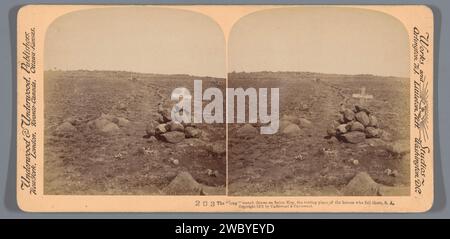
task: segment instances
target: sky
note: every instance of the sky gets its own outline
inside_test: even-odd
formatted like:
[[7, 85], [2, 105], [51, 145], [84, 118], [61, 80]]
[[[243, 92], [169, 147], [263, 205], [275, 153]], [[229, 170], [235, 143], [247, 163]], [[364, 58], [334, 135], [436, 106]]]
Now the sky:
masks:
[[409, 46], [407, 33], [402, 23], [390, 16], [375, 11], [352, 8], [330, 8], [312, 7], [310, 8], [288, 8], [260, 11], [241, 18], [234, 26], [230, 34], [229, 45], [229, 71], [244, 71], [248, 72], [259, 71], [304, 71], [326, 73], [349, 74], [371, 74], [375, 75], [409, 77]]
[[210, 18], [202, 14], [181, 10], [143, 7], [83, 10], [61, 16], [52, 23], [46, 34], [44, 62], [46, 69], [76, 70], [80, 69], [97, 70], [120, 70], [147, 73], [172, 74], [187, 74], [199, 76], [225, 77], [226, 72], [281, 71], [303, 71], [342, 74], [368, 74], [407, 77], [409, 73], [409, 46], [407, 33], [402, 23], [392, 17], [376, 11], [349, 8], [327, 7], [285, 8], [259, 11], [243, 17], [234, 24], [228, 40], [228, 70], [226, 64], [226, 45], [224, 35], [219, 25]]
[[225, 77], [226, 73], [225, 41], [223, 32], [216, 22], [201, 14], [181, 10], [141, 7], [132, 7], [130, 8], [110, 8], [78, 11], [64, 15], [56, 19], [49, 27], [46, 35], [44, 59], [45, 69], [76, 70], [80, 69], [97, 70], [120, 70], [147, 73], [172, 74], [187, 74], [199, 76]]

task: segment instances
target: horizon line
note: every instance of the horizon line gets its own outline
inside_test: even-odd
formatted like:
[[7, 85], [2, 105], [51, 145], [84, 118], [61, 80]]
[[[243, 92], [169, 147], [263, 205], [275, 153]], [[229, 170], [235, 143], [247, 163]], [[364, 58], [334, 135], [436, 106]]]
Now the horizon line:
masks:
[[199, 77], [206, 78], [204, 77], [217, 78], [226, 78], [230, 74], [241, 74], [264, 73], [292, 73], [315, 74], [330, 75], [353, 76], [369, 76], [389, 78], [410, 78], [409, 76], [405, 76], [383, 75], [378, 75], [370, 73], [359, 73], [355, 74], [347, 73], [328, 73], [324, 72], [304, 71], [270, 71], [266, 70], [258, 71], [231, 71], [225, 74], [227, 76], [222, 76], [200, 75], [194, 75], [187, 73], [164, 73], [148, 72], [144, 72], [124, 70], [112, 70], [110, 69], [106, 70], [80, 69], [44, 69], [44, 73], [46, 71], [93, 71], [116, 72], [120, 72], [140, 74], [164, 75], [175, 75], [195, 77]]

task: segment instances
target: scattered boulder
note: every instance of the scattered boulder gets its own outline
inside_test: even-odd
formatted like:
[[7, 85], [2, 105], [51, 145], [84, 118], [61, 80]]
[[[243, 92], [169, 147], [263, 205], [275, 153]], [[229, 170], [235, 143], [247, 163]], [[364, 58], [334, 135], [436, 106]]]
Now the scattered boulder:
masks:
[[366, 136], [363, 132], [355, 131], [351, 131], [353, 132], [349, 132], [342, 135], [341, 136], [346, 142], [356, 144], [365, 141]]
[[288, 126], [292, 124], [292, 122], [287, 120], [280, 120], [279, 125], [279, 131], [281, 132]]
[[301, 131], [298, 125], [292, 123], [292, 124], [289, 125], [281, 132], [285, 135], [289, 137], [297, 136], [298, 135], [302, 132]]
[[115, 117], [113, 115], [109, 114], [101, 113], [100, 117], [98, 118], [101, 119], [105, 119], [109, 121], [113, 121]]
[[211, 177], [218, 177], [219, 173], [219, 171], [217, 170], [207, 169], [207, 175]]
[[77, 128], [72, 125], [72, 124], [68, 122], [64, 122], [56, 128], [55, 133], [58, 136], [72, 136], [76, 131], [77, 133]]
[[147, 139], [147, 142], [150, 143], [154, 143], [158, 140], [154, 137], [156, 136], [149, 136], [151, 137]]
[[190, 122], [189, 123], [187, 122], [182, 121], [181, 124], [186, 128], [187, 127], [191, 127], [195, 128], [198, 127], [194, 124]]
[[109, 122], [109, 123], [105, 125], [99, 130], [103, 133], [112, 133], [119, 130], [119, 128], [115, 123]]
[[81, 124], [82, 123], [82, 119], [81, 117], [77, 117], [71, 116], [72, 117], [68, 117], [65, 121], [64, 119], [64, 122], [69, 122], [71, 125], [76, 126]]
[[369, 117], [365, 111], [361, 111], [357, 113], [356, 113], [355, 117], [357, 121], [358, 121], [365, 126], [368, 126], [370, 122], [370, 121]]
[[299, 120], [298, 119], [296, 116], [288, 115], [283, 115], [283, 118], [282, 116], [281, 121], [288, 121], [292, 123], [294, 123]]
[[394, 177], [399, 177], [400, 175], [400, 173], [396, 170], [393, 171], [391, 176]]
[[305, 118], [298, 117], [290, 115], [285, 115], [281, 118], [280, 123], [280, 127], [278, 128], [282, 131], [283, 130], [288, 126], [292, 124], [296, 124], [301, 127], [310, 127], [312, 124], [313, 123], [309, 120]]
[[172, 121], [171, 114], [171, 112], [167, 110], [163, 110], [165, 111], [160, 112], [160, 115], [163, 117], [161, 118], [163, 123], [167, 123], [171, 121]]
[[336, 136], [337, 127], [341, 124], [338, 123], [340, 122], [334, 121], [328, 126], [327, 131], [328, 136]]
[[165, 121], [163, 116], [162, 115], [158, 115], [157, 122], [163, 124], [161, 123], [166, 123], [166, 121]]
[[205, 147], [209, 144], [197, 138], [186, 138], [184, 141], [185, 144], [191, 146], [191, 147], [200, 148]]
[[367, 141], [366, 142], [369, 146], [374, 147], [382, 147], [386, 146], [386, 142], [379, 138], [369, 138], [365, 140]]
[[355, 111], [356, 113], [360, 112], [364, 112], [368, 115], [372, 114], [371, 113], [368, 109], [364, 107], [359, 105], [355, 105]]
[[225, 142], [221, 141], [217, 141], [219, 142], [212, 143], [207, 145], [207, 151], [211, 153], [211, 154], [215, 156], [224, 155], [226, 154], [226, 146]]
[[181, 132], [177, 131], [170, 131], [172, 132], [167, 132], [163, 134], [160, 135], [161, 139], [169, 143], [178, 143], [184, 140], [185, 138], [185, 134]]
[[389, 168], [388, 168], [384, 170], [384, 172], [387, 176], [391, 176], [392, 172], [393, 171]]
[[250, 124], [245, 124], [245, 125], [241, 127], [237, 130], [237, 134], [239, 137], [249, 139], [247, 138], [252, 138], [258, 135], [259, 133], [257, 129]]
[[162, 103], [158, 103], [158, 109], [157, 111], [159, 115], [158, 122], [163, 123], [167, 123], [171, 121], [172, 121], [171, 114], [171, 110], [165, 109]]
[[155, 133], [155, 129], [158, 125], [158, 123], [154, 121], [149, 121], [151, 122], [147, 123], [146, 128], [146, 134], [149, 136], [153, 136], [157, 135]]
[[298, 121], [299, 121], [299, 125], [302, 127], [310, 127], [312, 124], [312, 122], [304, 118], [299, 118]]
[[200, 137], [202, 133], [202, 131], [196, 128], [188, 126], [189, 127], [186, 127], [184, 131], [185, 133], [186, 138], [200, 138]]
[[343, 188], [343, 192], [345, 196], [377, 196], [379, 195], [378, 190], [379, 192], [380, 185], [375, 182], [370, 176], [368, 173], [364, 172], [360, 172]]
[[197, 182], [192, 176], [190, 173], [186, 172], [180, 172], [170, 183], [167, 187], [163, 189], [164, 192], [169, 195], [201, 195], [202, 193], [202, 185]]
[[173, 121], [171, 121], [167, 124], [168, 126], [169, 131], [175, 131], [184, 132], [184, 127], [181, 123]]
[[376, 138], [380, 137], [381, 133], [382, 132], [378, 129], [373, 127], [366, 127], [366, 130], [365, 128], [367, 138]]
[[380, 138], [384, 141], [392, 141], [392, 135], [388, 132], [384, 130], [381, 130], [380, 134]]
[[388, 176], [394, 177], [398, 177], [400, 175], [398, 171], [399, 170], [392, 170], [388, 168], [383, 172]]
[[371, 115], [369, 117], [369, 124], [368, 126], [372, 127], [377, 128], [379, 127], [378, 120], [375, 116]]
[[117, 124], [120, 127], [124, 127], [128, 125], [129, 125], [130, 121], [125, 118], [121, 117], [117, 117], [113, 119], [113, 123]]
[[103, 114], [98, 118], [92, 121], [88, 122], [88, 124], [87, 124], [89, 128], [96, 130], [103, 133], [111, 133], [120, 130], [117, 124], [113, 123], [114, 117], [110, 115], [105, 114], [101, 113]]
[[410, 151], [410, 142], [407, 140], [400, 140], [386, 146], [387, 151], [395, 155], [404, 155], [409, 153]]
[[346, 124], [342, 124], [338, 126], [336, 131], [337, 131], [338, 134], [343, 134], [347, 133], [348, 129], [347, 130], [348, 125]]
[[158, 110], [157, 111], [158, 113], [162, 113], [164, 111], [164, 107], [162, 103], [160, 101], [157, 106], [158, 106]]
[[309, 110], [309, 108], [308, 104], [304, 103], [300, 105], [302, 106], [298, 109], [301, 111], [305, 111]]
[[121, 153], [123, 152], [120, 152], [114, 155], [114, 159], [119, 160], [125, 159], [124, 158], [124, 154]]
[[409, 152], [407, 153], [406, 153], [402, 156], [402, 160], [410, 160], [411, 158], [411, 156]]
[[349, 130], [353, 131], [357, 131], [364, 132], [365, 128], [364, 129], [364, 125], [357, 121], [355, 121], [351, 123], [351, 129]]
[[336, 144], [340, 142], [339, 139], [338, 140], [335, 136], [332, 136], [328, 139], [328, 143], [331, 144]]
[[305, 158], [301, 153], [297, 155], [293, 158], [296, 160], [301, 161], [305, 160]]
[[122, 110], [126, 110], [127, 108], [126, 104], [124, 103], [120, 103], [117, 108], [117, 109]]
[[343, 124], [347, 122], [346, 121], [343, 115], [341, 114], [340, 113], [337, 117], [337, 122], [339, 122], [339, 124]]
[[343, 112], [344, 121], [347, 122], [353, 121], [355, 118], [355, 114], [352, 110], [348, 109], [344, 109]]
[[94, 125], [97, 130], [102, 131], [103, 128], [110, 123], [112, 122], [107, 119], [102, 117], [99, 118], [93, 121]]
[[155, 134], [157, 135], [166, 133], [168, 128], [167, 124], [159, 124], [155, 129]]
[[177, 166], [178, 164], [179, 166], [179, 160], [171, 158], [168, 160], [173, 164]]

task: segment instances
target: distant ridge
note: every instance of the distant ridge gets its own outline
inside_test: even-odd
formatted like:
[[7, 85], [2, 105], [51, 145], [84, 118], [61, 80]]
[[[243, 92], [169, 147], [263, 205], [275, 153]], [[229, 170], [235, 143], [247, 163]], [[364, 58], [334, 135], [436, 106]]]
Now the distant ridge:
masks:
[[375, 78], [380, 79], [378, 78], [395, 79], [408, 79], [408, 77], [388, 76], [384, 76], [369, 74], [334, 74], [330, 73], [308, 72], [284, 71], [259, 71], [257, 72], [231, 72], [227, 75], [230, 77], [249, 78], [266, 78], [264, 79], [271, 78], [278, 78], [291, 77], [316, 78], [333, 78], [337, 77], [354, 78], [364, 78], [371, 79]]
[[100, 74], [113, 75], [123, 77], [129, 77], [131, 76], [139, 78], [140, 77], [148, 78], [161, 77], [171, 77], [176, 79], [185, 78], [211, 79], [225, 79], [225, 77], [223, 78], [214, 77], [210, 76], [200, 76], [185, 74], [169, 74], [151, 73], [147, 73], [127, 71], [123, 71], [117, 70], [119, 71], [111, 70], [87, 70], [83, 69], [73, 70], [63, 70], [55, 69], [57, 70], [49, 69], [44, 71], [44, 73], [57, 72], [65, 73], [82, 74], [90, 73], [91, 74]]

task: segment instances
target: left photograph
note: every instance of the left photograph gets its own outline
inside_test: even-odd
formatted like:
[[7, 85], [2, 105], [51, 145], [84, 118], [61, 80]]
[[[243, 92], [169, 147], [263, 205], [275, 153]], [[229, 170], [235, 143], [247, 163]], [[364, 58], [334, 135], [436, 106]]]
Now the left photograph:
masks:
[[174, 94], [174, 89], [184, 88], [194, 96], [194, 85], [200, 82], [203, 88], [215, 87], [224, 91], [226, 86], [225, 39], [221, 28], [207, 16], [189, 11], [163, 8], [131, 7], [109, 7], [72, 12], [57, 18], [48, 28], [45, 39], [44, 66], [44, 194], [49, 195], [226, 195], [226, 132], [224, 123], [207, 124], [203, 123], [179, 123], [172, 119], [172, 109], [183, 99]]

